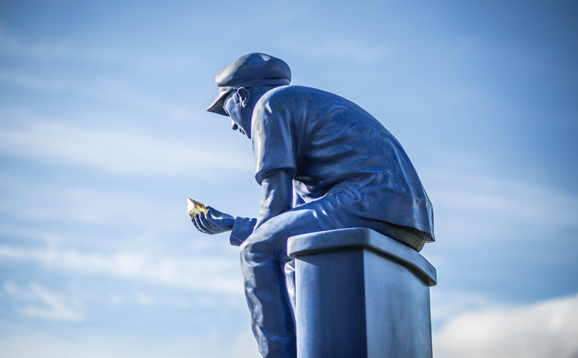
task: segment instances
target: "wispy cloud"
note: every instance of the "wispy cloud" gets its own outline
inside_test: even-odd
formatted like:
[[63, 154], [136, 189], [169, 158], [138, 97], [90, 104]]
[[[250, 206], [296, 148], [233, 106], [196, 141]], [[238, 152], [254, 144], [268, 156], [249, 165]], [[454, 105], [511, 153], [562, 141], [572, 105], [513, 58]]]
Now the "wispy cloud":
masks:
[[32, 75], [24, 73], [6, 72], [0, 72], [0, 82], [8, 84], [31, 89], [35, 90], [54, 91], [60, 91], [65, 89], [70, 86], [60, 79], [42, 79]]
[[[95, 48], [78, 46], [72, 47], [62, 43], [44, 41], [35, 43], [24, 41], [11, 35], [0, 27], [0, 57], [23, 59], [22, 63], [30, 64], [45, 63], [41, 66], [25, 65], [3, 69], [0, 73], [0, 83], [12, 88], [19, 87], [28, 90], [37, 91], [64, 96], [74, 96], [76, 102], [78, 96], [101, 102], [101, 107], [114, 106], [136, 109], [163, 118], [170, 118], [176, 120], [194, 120], [198, 115], [191, 107], [191, 96], [179, 97], [182, 101], [174, 100], [172, 96], [167, 96], [167, 90], [159, 91], [162, 81], [158, 76], [175, 75], [182, 76], [185, 72], [193, 81], [198, 74], [192, 69], [199, 65], [197, 60], [190, 54], [176, 53], [135, 53], [116, 48]], [[80, 71], [45, 71], [56, 64], [66, 68], [83, 69]], [[120, 76], [110, 74], [110, 67], [131, 69]], [[134, 69], [141, 72], [136, 75], [130, 75]], [[150, 81], [156, 84], [152, 86], [142, 85]], [[201, 112], [205, 107], [197, 107]], [[95, 70], [101, 66], [103, 71]]]
[[431, 316], [433, 325], [437, 326], [446, 322], [452, 318], [469, 311], [479, 311], [499, 304], [500, 302], [495, 298], [483, 293], [460, 291], [445, 290], [437, 287], [431, 291]]
[[[3, 199], [0, 203], [0, 212], [6, 216], [29, 220], [35, 223], [43, 221], [88, 224], [96, 224], [102, 226], [116, 225], [120, 224], [127, 225], [136, 224], [140, 226], [147, 220], [148, 227], [157, 224], [168, 216], [164, 211], [156, 213], [154, 207], [144, 198], [140, 198], [129, 195], [83, 187], [52, 187], [45, 185], [39, 189], [36, 182], [17, 182], [16, 180], [0, 179], [0, 184], [2, 188]], [[43, 232], [23, 227], [10, 229], [9, 223], [0, 230], [2, 234], [9, 236], [48, 240], [53, 239], [47, 231]], [[156, 220], [155, 216], [160, 216]]]
[[465, 233], [471, 238], [508, 240], [548, 239], [560, 232], [578, 229], [578, 197], [559, 189], [537, 184], [495, 175], [480, 174], [476, 171], [470, 174], [450, 168], [446, 170], [436, 170], [427, 172], [428, 192], [434, 204], [434, 209], [445, 214], [437, 216], [436, 227], [452, 238], [462, 238]]
[[578, 294], [568, 297], [545, 301], [530, 305], [507, 308], [493, 308], [478, 312], [465, 313], [456, 317], [448, 322], [443, 328], [434, 335], [434, 351], [437, 358], [484, 358], [488, 357], [503, 358], [517, 357], [534, 358], [548, 358], [552, 357], [567, 358], [574, 358], [578, 356]]
[[221, 257], [210, 256], [184, 258], [180, 257], [155, 255], [148, 253], [129, 253], [119, 252], [108, 254], [84, 252], [54, 248], [32, 248], [3, 245], [0, 248], [0, 259], [8, 261], [41, 264], [49, 268], [71, 273], [100, 274], [123, 279], [132, 279], [152, 283], [193, 290], [239, 295], [243, 293], [241, 280], [235, 274], [238, 270], [238, 263]]
[[384, 59], [391, 54], [391, 50], [380, 44], [369, 43], [364, 40], [343, 38], [345, 39], [336, 39], [314, 46], [311, 50], [311, 55], [318, 57], [324, 57], [339, 58], [347, 60], [350, 60], [364, 64], [380, 61]]
[[301, 53], [305, 55], [320, 58], [329, 58], [356, 62], [363, 65], [381, 61], [391, 55], [392, 51], [383, 44], [370, 43], [363, 39], [349, 38], [338, 38], [340, 39], [320, 40], [313, 40], [304, 44], [302, 39], [293, 43], [289, 42], [288, 46], [291, 46], [293, 52]]
[[250, 160], [217, 147], [210, 151], [204, 150], [209, 144], [198, 140], [193, 144], [170, 138], [161, 138], [131, 131], [115, 130], [52, 122], [33, 121], [18, 127], [3, 128], [0, 132], [0, 153], [32, 160], [60, 164], [64, 163], [91, 168], [115, 174], [135, 176], [164, 177], [181, 176], [190, 177], [211, 177], [218, 169], [245, 169], [252, 166]]
[[32, 283], [27, 287], [19, 287], [15, 284], [11, 282], [4, 282], [4, 289], [9, 296], [17, 302], [18, 311], [25, 316], [51, 320], [74, 321], [81, 321], [84, 317], [77, 301], [48, 289], [36, 283]]
[[221, 332], [212, 331], [204, 331], [192, 336], [176, 339], [168, 337], [161, 342], [151, 343], [145, 340], [136, 342], [132, 339], [127, 339], [126, 336], [94, 334], [77, 337], [73, 339], [61, 337], [47, 333], [43, 335], [37, 335], [24, 333], [7, 336], [0, 336], [0, 351], [8, 357], [15, 358], [80, 358], [154, 358], [158, 357], [173, 358], [187, 358], [191, 357], [212, 358], [246, 358], [258, 356], [257, 346], [247, 324], [247, 329], [232, 335], [225, 335]]
[[134, 67], [139, 67], [145, 69], [154, 69], [160, 71], [177, 73], [193, 66], [192, 59], [188, 56], [182, 54], [178, 55], [169, 55], [162, 53], [156, 53], [136, 54], [122, 49], [101, 47], [97, 48], [80, 46], [71, 46], [67, 44], [53, 41], [39, 41], [33, 42], [25, 41], [13, 35], [0, 27], [0, 54], [43, 61], [58, 60], [71, 60], [92, 63], [92, 64], [109, 63]]

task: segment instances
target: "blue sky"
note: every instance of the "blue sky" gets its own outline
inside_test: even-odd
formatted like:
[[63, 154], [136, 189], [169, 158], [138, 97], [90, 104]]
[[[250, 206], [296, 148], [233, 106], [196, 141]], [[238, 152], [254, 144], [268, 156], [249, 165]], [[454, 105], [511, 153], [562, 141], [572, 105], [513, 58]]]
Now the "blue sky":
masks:
[[292, 67], [294, 84], [317, 87], [351, 99], [378, 118], [401, 142], [417, 169], [434, 206], [437, 243], [427, 245], [422, 253], [438, 270], [439, 284], [431, 290], [435, 357], [572, 357], [578, 353], [578, 279], [578, 159], [578, 46], [577, 5], [570, 1], [465, 2], [461, 1], [413, 2], [246, 1], [82, 2], [64, 1], [1, 1], [0, 6], [0, 352], [7, 357], [257, 357], [257, 351], [250, 332], [236, 249], [228, 245], [228, 235], [207, 236], [197, 233], [185, 214], [187, 196], [236, 215], [255, 216], [259, 209], [260, 188], [256, 183], [250, 141], [231, 129], [227, 118], [204, 112], [217, 92], [213, 78], [220, 68], [245, 53], [260, 51], [282, 58]]

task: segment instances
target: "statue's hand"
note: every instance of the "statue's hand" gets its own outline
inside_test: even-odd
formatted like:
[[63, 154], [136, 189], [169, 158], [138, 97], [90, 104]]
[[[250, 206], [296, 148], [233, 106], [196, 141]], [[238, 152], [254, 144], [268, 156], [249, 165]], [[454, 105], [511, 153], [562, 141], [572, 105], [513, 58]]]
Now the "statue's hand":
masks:
[[204, 233], [211, 234], [216, 234], [232, 230], [235, 218], [229, 214], [223, 213], [209, 206], [207, 207], [208, 211], [207, 216], [202, 212], [200, 214], [196, 214], [192, 220], [193, 223], [198, 230]]

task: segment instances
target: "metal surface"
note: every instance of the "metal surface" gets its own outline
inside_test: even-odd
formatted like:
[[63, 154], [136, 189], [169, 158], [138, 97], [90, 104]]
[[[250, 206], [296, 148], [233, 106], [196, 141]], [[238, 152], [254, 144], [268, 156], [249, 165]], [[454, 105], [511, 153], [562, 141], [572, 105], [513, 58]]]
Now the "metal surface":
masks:
[[424, 258], [419, 253], [396, 241], [371, 229], [370, 228], [350, 228], [318, 232], [296, 236], [292, 237], [289, 241], [287, 250], [290, 257], [294, 258], [300, 256], [309, 255], [334, 250], [343, 250], [360, 248], [372, 251], [391, 260], [398, 261], [419, 276], [429, 286], [434, 286], [437, 282], [437, 276], [435, 268]]
[[289, 239], [288, 252], [295, 259], [297, 356], [301, 358], [372, 357], [432, 358], [432, 352], [429, 286], [436, 283], [435, 270], [423, 257], [411, 249], [371, 230], [361, 228], [330, 231], [297, 236]]
[[[435, 285], [435, 270], [417, 254], [426, 242], [434, 241], [433, 207], [412, 163], [399, 142], [377, 119], [354, 103], [340, 96], [314, 88], [290, 85], [291, 71], [285, 62], [268, 54], [252, 53], [241, 57], [221, 70], [215, 79], [219, 92], [208, 111], [231, 117], [233, 127], [251, 140], [256, 164], [255, 178], [262, 187], [261, 211], [256, 219], [239, 218], [208, 208], [208, 213], [194, 215], [193, 222], [199, 231], [210, 234], [231, 230], [230, 243], [239, 246], [246, 298], [251, 315], [252, 328], [262, 357], [294, 358], [296, 354], [295, 323], [314, 332], [311, 337], [327, 334], [338, 339], [330, 341], [340, 345], [332, 356], [360, 357], [359, 342], [378, 342], [365, 346], [365, 355], [384, 350], [375, 330], [393, 327], [371, 317], [366, 318], [358, 312], [397, 319], [381, 306], [373, 306], [372, 296], [399, 299], [387, 290], [397, 287], [407, 294], [406, 301], [412, 301], [410, 287]], [[318, 247], [309, 246], [297, 255], [302, 272], [311, 271], [301, 283], [301, 294], [308, 299], [302, 302], [329, 302], [328, 306], [320, 303], [305, 316], [294, 317], [295, 305], [293, 263], [287, 253], [287, 239], [291, 236], [321, 231], [357, 227], [370, 228], [404, 244], [378, 240], [367, 231], [351, 232], [359, 241], [352, 242], [348, 234], [334, 232], [335, 238]], [[310, 292], [304, 289], [304, 284], [316, 277], [310, 284], [332, 284], [323, 287], [338, 292], [334, 297], [312, 286]], [[415, 296], [419, 306], [427, 306], [423, 294], [416, 288]], [[363, 340], [357, 333], [361, 320], [373, 326], [363, 330]], [[406, 334], [410, 344], [418, 339], [419, 333]], [[411, 323], [414, 317], [404, 311], [396, 311]], [[316, 263], [327, 266], [322, 273], [315, 271]], [[323, 347], [310, 357], [322, 357], [325, 351]], [[384, 270], [394, 275], [386, 280], [382, 277]], [[307, 266], [301, 257], [315, 261]], [[310, 317], [319, 317], [319, 321], [312, 325]], [[413, 324], [422, 333], [426, 328]], [[394, 280], [410, 280], [395, 285]], [[326, 233], [318, 237], [321, 244]], [[340, 335], [335, 332], [347, 332], [351, 334]]]
[[190, 198], [188, 198], [187, 202], [187, 206], [188, 212], [190, 217], [194, 219], [194, 216], [201, 213], [201, 212], [205, 214], [205, 216], [207, 216], [208, 210], [206, 206], [205, 205]]

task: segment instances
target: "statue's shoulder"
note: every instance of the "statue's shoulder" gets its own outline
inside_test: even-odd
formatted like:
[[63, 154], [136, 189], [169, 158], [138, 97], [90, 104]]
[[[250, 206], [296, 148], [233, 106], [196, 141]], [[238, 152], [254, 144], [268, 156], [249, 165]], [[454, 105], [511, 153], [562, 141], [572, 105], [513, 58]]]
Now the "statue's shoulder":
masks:
[[287, 85], [274, 88], [263, 95], [259, 101], [263, 103], [286, 103], [287, 100], [292, 99], [293, 101], [306, 100], [316, 96], [323, 92], [323, 91], [309, 87], [293, 85]]

